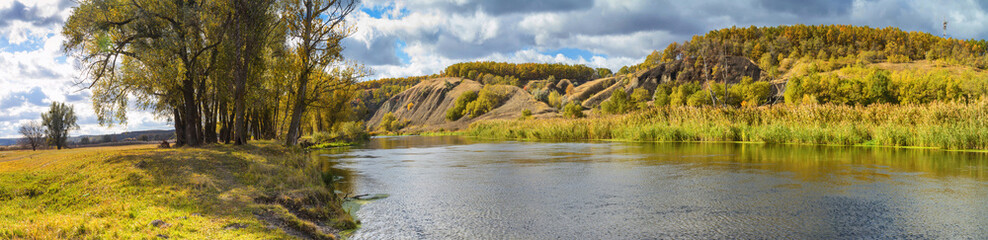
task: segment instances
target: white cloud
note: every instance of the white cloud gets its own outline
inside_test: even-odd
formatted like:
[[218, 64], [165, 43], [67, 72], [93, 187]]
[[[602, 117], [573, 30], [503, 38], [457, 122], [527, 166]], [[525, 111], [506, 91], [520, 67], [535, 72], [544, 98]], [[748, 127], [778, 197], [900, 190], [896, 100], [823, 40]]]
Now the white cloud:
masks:
[[[19, 137], [16, 132], [20, 125], [33, 120], [40, 120], [41, 113], [47, 111], [50, 101], [58, 101], [73, 105], [79, 121], [80, 129], [72, 132], [72, 136], [150, 129], [168, 129], [167, 119], [155, 119], [153, 114], [135, 109], [129, 109], [128, 114], [129, 121], [127, 125], [108, 127], [101, 126], [95, 121], [96, 117], [89, 97], [90, 91], [73, 84], [76, 77], [81, 76], [73, 64], [75, 60], [60, 51], [65, 37], [60, 35], [61, 24], [41, 24], [19, 20], [7, 20], [6, 27], [0, 27], [0, 35], [8, 42], [0, 42], [0, 100], [13, 98], [16, 93], [25, 92], [38, 87], [46, 97], [42, 101], [46, 104], [40, 105], [24, 103], [0, 109], [0, 138]], [[33, 11], [34, 17], [41, 19], [55, 17], [63, 21], [69, 16], [71, 9], [64, 5], [64, 1], [45, 0], [43, 1], [20, 2]], [[14, 1], [0, 1], [0, 10], [7, 9], [15, 5]], [[22, 16], [29, 19], [32, 16]], [[19, 98], [14, 101], [24, 101]]]

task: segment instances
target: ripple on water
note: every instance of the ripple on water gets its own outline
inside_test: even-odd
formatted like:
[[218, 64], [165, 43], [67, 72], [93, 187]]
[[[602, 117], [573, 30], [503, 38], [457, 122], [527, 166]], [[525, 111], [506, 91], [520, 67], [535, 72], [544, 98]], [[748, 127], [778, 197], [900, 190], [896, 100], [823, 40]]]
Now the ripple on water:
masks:
[[356, 213], [363, 227], [354, 233], [352, 239], [540, 239], [785, 238], [942, 238], [987, 239], [988, 233], [988, 158], [978, 155], [941, 152], [881, 149], [711, 144], [474, 142], [455, 138], [406, 137], [402, 138], [372, 139], [371, 147], [326, 157], [336, 171], [352, 172], [344, 182], [356, 193], [388, 193], [389, 197], [372, 201], [361, 206]]

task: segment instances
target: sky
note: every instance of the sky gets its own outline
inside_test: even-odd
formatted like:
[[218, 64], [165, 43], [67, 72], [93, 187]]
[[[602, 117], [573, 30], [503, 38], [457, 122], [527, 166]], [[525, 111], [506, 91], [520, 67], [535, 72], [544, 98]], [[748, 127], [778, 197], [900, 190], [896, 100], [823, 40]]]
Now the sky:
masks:
[[[732, 26], [769, 26], [799, 24], [848, 24], [881, 27], [891, 26], [910, 31], [923, 31], [940, 35], [943, 20], [949, 21], [947, 34], [953, 38], [988, 38], [988, 2], [969, 0], [950, 1], [902, 0], [688, 0], [364, 0], [359, 9], [350, 16], [350, 23], [356, 24], [357, 31], [343, 42], [345, 58], [363, 64], [372, 70], [374, 78], [413, 76], [437, 73], [450, 64], [467, 61], [527, 62], [582, 64], [616, 70], [623, 66], [640, 63], [650, 51], [663, 49], [672, 42], [682, 42], [694, 35]], [[161, 119], [146, 111], [129, 108], [127, 123], [113, 126], [99, 126], [90, 99], [90, 91], [74, 84], [81, 77], [76, 60], [62, 52], [61, 28], [75, 5], [73, 0], [0, 0], [0, 138], [18, 137], [17, 127], [39, 118], [53, 100], [73, 105], [79, 118], [80, 129], [72, 132], [71, 136], [169, 128], [168, 119]]]

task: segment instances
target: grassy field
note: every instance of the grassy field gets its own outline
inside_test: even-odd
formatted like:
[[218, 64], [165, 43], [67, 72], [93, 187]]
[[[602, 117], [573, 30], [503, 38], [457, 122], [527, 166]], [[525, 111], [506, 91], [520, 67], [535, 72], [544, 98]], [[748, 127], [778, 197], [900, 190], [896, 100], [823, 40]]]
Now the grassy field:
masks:
[[904, 104], [900, 105], [876, 104], [865, 106], [827, 105], [779, 105], [755, 108], [737, 108], [670, 106], [652, 108], [623, 115], [606, 115], [588, 118], [572, 119], [565, 118], [522, 120], [495, 120], [475, 123], [466, 131], [466, 135], [497, 139], [562, 140], [606, 140], [680, 142], [707, 141], [756, 142], [762, 143], [923, 147], [962, 150], [988, 150], [988, 101], [981, 100], [970, 103], [936, 103], [917, 105]]
[[355, 224], [341, 208], [340, 200], [326, 186], [322, 174], [306, 154], [287, 149], [271, 142], [255, 142], [252, 146], [237, 147], [217, 145], [200, 148], [159, 149], [152, 145], [125, 146], [56, 150], [0, 152], [0, 239], [125, 239], [165, 237], [181, 239], [281, 239], [298, 237], [318, 239], [333, 239], [340, 229], [354, 229]]

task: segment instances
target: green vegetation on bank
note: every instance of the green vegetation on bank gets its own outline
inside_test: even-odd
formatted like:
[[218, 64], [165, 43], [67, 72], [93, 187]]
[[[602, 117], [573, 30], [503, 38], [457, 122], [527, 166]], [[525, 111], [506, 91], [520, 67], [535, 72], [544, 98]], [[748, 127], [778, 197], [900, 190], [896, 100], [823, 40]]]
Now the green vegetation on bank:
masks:
[[982, 99], [970, 103], [948, 102], [935, 102], [927, 104], [874, 104], [866, 106], [854, 106], [830, 104], [778, 105], [756, 108], [727, 108], [707, 106], [670, 106], [656, 107], [627, 114], [575, 119], [493, 120], [474, 123], [467, 131], [467, 135], [487, 138], [545, 140], [604, 140], [689, 142], [694, 141], [725, 141], [812, 144], [902, 146], [929, 147], [948, 149], [988, 149], [988, 122], [983, 121], [988, 114], [988, 100]]
[[530, 80], [536, 80], [547, 79], [551, 76], [561, 79], [572, 79], [579, 82], [587, 81], [592, 79], [600, 73], [607, 73], [607, 71], [601, 71], [582, 65], [554, 64], [530, 63], [503, 63], [486, 61], [488, 62], [472, 62], [458, 63], [447, 67], [442, 75], [447, 76], [464, 78], [478, 80], [487, 75], [518, 80], [517, 86], [521, 86]]
[[494, 109], [501, 105], [507, 98], [510, 90], [502, 85], [485, 85], [479, 92], [469, 91], [458, 96], [452, 107], [447, 110], [446, 115], [446, 119], [450, 121], [455, 121], [465, 116], [473, 118], [477, 117]]
[[340, 199], [325, 181], [319, 168], [304, 152], [283, 147], [271, 141], [255, 141], [253, 146], [208, 145], [201, 148], [156, 149], [151, 145], [31, 151], [10, 151], [0, 153], [0, 239], [142, 239], [161, 238], [184, 239], [287, 239], [293, 236], [314, 239], [333, 239], [336, 229], [351, 229], [356, 226], [351, 217], [341, 209]]

